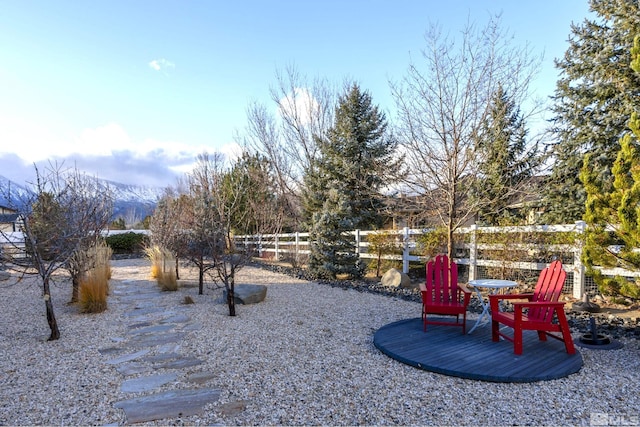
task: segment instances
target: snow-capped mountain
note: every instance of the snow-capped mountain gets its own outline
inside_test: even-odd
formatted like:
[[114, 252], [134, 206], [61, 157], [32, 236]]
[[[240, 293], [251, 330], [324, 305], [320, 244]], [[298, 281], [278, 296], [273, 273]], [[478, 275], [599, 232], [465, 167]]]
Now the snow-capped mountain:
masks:
[[[98, 180], [102, 183], [110, 190], [114, 197], [114, 211], [113, 215], [114, 219], [121, 217], [127, 219], [137, 218], [140, 220], [153, 212], [157, 203], [162, 196], [164, 192], [163, 188], [130, 185], [104, 180]], [[0, 206], [12, 208], [20, 206], [32, 193], [30, 186], [18, 184], [0, 175]]]

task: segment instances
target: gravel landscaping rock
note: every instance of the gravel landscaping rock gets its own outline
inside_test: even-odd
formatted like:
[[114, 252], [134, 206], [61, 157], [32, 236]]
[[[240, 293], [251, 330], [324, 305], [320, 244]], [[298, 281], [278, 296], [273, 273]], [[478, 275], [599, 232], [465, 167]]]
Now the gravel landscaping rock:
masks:
[[[608, 324], [624, 344], [623, 349], [608, 351], [580, 349], [585, 363], [579, 372], [562, 379], [531, 384], [488, 383], [444, 376], [410, 367], [387, 357], [372, 345], [373, 334], [379, 328], [394, 321], [420, 316], [420, 304], [416, 293], [407, 289], [378, 289], [377, 285], [352, 282], [317, 282], [306, 280], [301, 272], [286, 274], [250, 265], [241, 271], [236, 282], [267, 285], [267, 297], [262, 303], [236, 306], [237, 316], [229, 317], [227, 305], [219, 303], [223, 289], [208, 283], [202, 296], [195, 287], [181, 288], [176, 292], [158, 292], [152, 305], [139, 303], [139, 315], [130, 315], [136, 296], [157, 292], [157, 285], [149, 279], [148, 260], [114, 260], [108, 311], [95, 315], [79, 314], [76, 307], [66, 304], [72, 289], [67, 277], [57, 277], [52, 298], [61, 332], [59, 341], [46, 342], [49, 333], [39, 284], [30, 279], [8, 286], [6, 281], [0, 284], [0, 425], [122, 425], [128, 422], [124, 406], [133, 414], [138, 402], [156, 402], [155, 397], [205, 395], [208, 403], [182, 415], [154, 421], [141, 421], [145, 425], [587, 425], [609, 419], [639, 424], [640, 342], [626, 333], [626, 326], [608, 318]], [[133, 330], [161, 324], [169, 317], [183, 322], [171, 322], [181, 334], [159, 344], [147, 339], [143, 349]], [[175, 374], [175, 380], [159, 385], [151, 392], [121, 385], [149, 384], [141, 377]], [[162, 358], [175, 354], [177, 358], [202, 361], [197, 365], [178, 367], [163, 366]], [[473, 333], [491, 336], [486, 325]], [[186, 296], [192, 297], [194, 304], [182, 304]], [[116, 292], [121, 289], [135, 290], [124, 295]]]

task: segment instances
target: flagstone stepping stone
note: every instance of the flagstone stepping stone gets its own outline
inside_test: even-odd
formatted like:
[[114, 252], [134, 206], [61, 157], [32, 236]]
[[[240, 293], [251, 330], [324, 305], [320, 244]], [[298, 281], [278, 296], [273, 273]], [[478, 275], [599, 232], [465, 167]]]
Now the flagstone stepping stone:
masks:
[[183, 332], [175, 332], [171, 333], [148, 335], [140, 335], [132, 336], [130, 340], [129, 345], [135, 347], [146, 347], [162, 345], [164, 344], [181, 341], [187, 334]]
[[152, 322], [149, 320], [145, 320], [147, 321], [142, 321], [132, 324], [127, 327], [130, 329], [135, 329], [152, 325]]
[[[267, 291], [267, 287], [265, 285], [245, 284], [239, 284], [234, 286], [234, 298], [236, 303], [241, 304], [249, 304], [258, 303], [262, 301], [266, 298]], [[223, 301], [226, 302], [227, 294], [226, 288], [223, 292]]]
[[191, 331], [198, 331], [202, 329], [203, 327], [203, 325], [199, 324], [189, 324], [182, 328], [182, 331], [188, 332]]
[[131, 335], [136, 335], [147, 334], [157, 332], [164, 332], [173, 329], [176, 325], [168, 324], [164, 324], [160, 325], [153, 325], [132, 330], [127, 333]]
[[199, 365], [203, 363], [203, 361], [192, 356], [186, 356], [174, 360], [154, 365], [154, 368], [159, 369], [178, 369], [195, 366]]
[[187, 376], [187, 381], [198, 384], [203, 384], [212, 379], [215, 378], [215, 374], [214, 374], [210, 372], [201, 372], [190, 375], [188, 378]]
[[116, 370], [122, 375], [125, 376], [136, 375], [140, 374], [145, 373], [151, 370], [151, 369], [148, 365], [141, 362], [134, 362], [127, 363], [123, 363], [116, 366]]
[[148, 306], [146, 307], [142, 307], [138, 308], [136, 307], [133, 311], [126, 313], [123, 314], [128, 317], [134, 316], [137, 316], [145, 314], [150, 314], [154, 313], [165, 312], [167, 308], [156, 306]]
[[205, 388], [207, 389], [169, 391], [132, 399], [125, 400], [114, 403], [114, 406], [124, 410], [126, 415], [128, 424], [158, 420], [166, 418], [174, 418], [180, 416], [187, 416], [200, 414], [206, 404], [217, 401], [220, 397], [221, 391], [218, 389]]
[[111, 364], [114, 365], [134, 360], [140, 357], [145, 355], [150, 352], [150, 349], [143, 349], [133, 353], [131, 353], [120, 356], [110, 360], [106, 361], [107, 364]]
[[175, 315], [160, 321], [160, 323], [186, 323], [190, 321], [191, 317], [187, 315], [183, 314], [177, 314]]
[[248, 402], [244, 400], [237, 401], [233, 401], [222, 404], [217, 409], [223, 416], [230, 417], [238, 415], [246, 409]]
[[119, 347], [110, 347], [106, 348], [98, 349], [98, 352], [102, 355], [112, 355], [120, 353], [124, 352], [123, 351], [123, 349]]
[[174, 352], [169, 352], [165, 353], [161, 353], [156, 355], [148, 356], [140, 360], [143, 362], [148, 363], [155, 363], [164, 362], [182, 357], [183, 356], [179, 354]]
[[173, 373], [167, 374], [159, 374], [136, 378], [124, 381], [121, 385], [121, 392], [128, 393], [146, 392], [152, 390], [177, 379], [177, 375]]

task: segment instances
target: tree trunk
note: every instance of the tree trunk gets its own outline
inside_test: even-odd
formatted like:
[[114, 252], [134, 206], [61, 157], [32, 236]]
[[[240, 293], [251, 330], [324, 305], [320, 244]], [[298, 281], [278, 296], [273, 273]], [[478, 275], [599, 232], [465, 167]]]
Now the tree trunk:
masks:
[[76, 303], [78, 302], [79, 298], [79, 275], [74, 274], [72, 277], [72, 294], [70, 302], [71, 304]]
[[179, 272], [179, 259], [177, 255], [175, 258], [175, 268], [176, 280], [178, 280], [180, 279]]
[[203, 255], [200, 255], [199, 262], [199, 295], [202, 295], [203, 293], [204, 270], [204, 266]]
[[51, 335], [48, 339], [48, 341], [56, 340], [60, 338], [60, 334], [54, 312], [53, 307], [51, 300], [49, 285], [49, 280], [47, 277], [43, 282], [43, 290], [46, 309], [47, 320], [51, 331]]
[[229, 283], [227, 295], [227, 300], [229, 311], [229, 315], [232, 316], [236, 316], [235, 305], [235, 299], [234, 297], [235, 293], [235, 289], [234, 280], [232, 277]]

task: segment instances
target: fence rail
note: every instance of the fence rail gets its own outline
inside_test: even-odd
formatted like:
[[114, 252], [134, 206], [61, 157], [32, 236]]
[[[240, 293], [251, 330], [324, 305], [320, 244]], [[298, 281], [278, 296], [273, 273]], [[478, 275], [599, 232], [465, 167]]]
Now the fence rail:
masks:
[[[568, 286], [573, 297], [581, 298], [584, 293], [597, 293], [597, 287], [590, 278], [585, 277], [585, 269], [581, 261], [582, 239], [576, 238], [573, 244], [529, 244], [517, 243], [502, 245], [479, 242], [479, 235], [486, 233], [575, 233], [582, 234], [587, 226], [581, 221], [574, 224], [500, 227], [479, 227], [474, 225], [456, 230], [456, 233], [464, 243], [458, 244], [455, 249], [454, 259], [458, 264], [466, 266], [468, 270], [468, 280], [483, 277], [487, 270], [493, 268], [506, 268], [536, 272], [546, 267], [547, 262], [533, 262], [511, 261], [505, 251], [516, 250], [534, 252], [544, 251], [567, 255], [562, 258], [564, 268], [569, 274]], [[301, 262], [303, 256], [309, 254], [309, 233], [293, 233], [256, 235], [244, 235], [235, 237], [237, 244], [255, 247], [261, 257], [268, 257], [277, 260], [287, 259], [297, 263]], [[396, 234], [400, 254], [382, 255], [380, 259], [401, 261], [403, 271], [407, 274], [411, 262], [426, 262], [428, 258], [416, 253], [418, 237], [429, 230], [404, 228], [399, 230], [384, 230], [385, 233]], [[362, 259], [374, 259], [379, 256], [369, 250], [370, 244], [367, 240], [367, 236], [380, 232], [356, 230], [351, 232], [354, 237], [356, 251]], [[492, 259], [484, 257], [483, 252], [495, 251], [503, 251], [502, 259]], [[617, 274], [622, 273], [627, 276], [634, 276], [634, 273], [618, 269]]]

